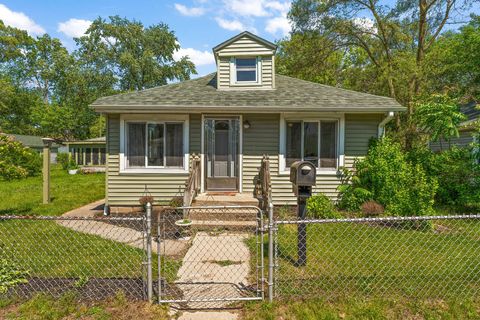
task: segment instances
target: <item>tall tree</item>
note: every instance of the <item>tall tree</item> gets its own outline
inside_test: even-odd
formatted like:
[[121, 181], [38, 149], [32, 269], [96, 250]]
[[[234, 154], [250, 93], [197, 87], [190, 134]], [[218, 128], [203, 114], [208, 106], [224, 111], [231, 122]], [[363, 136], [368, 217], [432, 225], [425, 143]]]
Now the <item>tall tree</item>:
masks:
[[140, 90], [160, 85], [166, 85], [168, 81], [189, 79], [191, 73], [196, 73], [194, 65], [186, 56], [178, 61], [173, 60], [173, 53], [180, 48], [174, 33], [164, 24], [157, 24], [145, 28], [141, 22], [115, 16], [111, 16], [108, 21], [99, 17], [93, 22], [84, 36], [76, 40], [78, 47], [77, 55], [84, 65], [103, 77], [107, 82], [114, 83], [114, 88], [122, 91], [135, 90]]
[[[390, 96], [397, 99], [408, 107], [408, 118], [413, 112], [413, 105], [412, 100], [419, 91], [421, 80], [421, 72], [425, 59], [425, 55], [435, 43], [445, 26], [449, 21], [454, 10], [466, 8], [479, 0], [398, 0], [395, 6], [391, 7], [378, 0], [294, 0], [289, 16], [293, 23], [294, 32], [302, 32], [316, 30], [333, 41], [346, 47], [355, 46], [362, 49], [368, 56], [372, 64], [376, 66], [384, 76], [388, 85]], [[400, 94], [397, 87], [404, 85], [396, 80], [396, 68], [401, 64], [405, 68], [402, 72], [408, 72], [408, 90], [404, 93]]]

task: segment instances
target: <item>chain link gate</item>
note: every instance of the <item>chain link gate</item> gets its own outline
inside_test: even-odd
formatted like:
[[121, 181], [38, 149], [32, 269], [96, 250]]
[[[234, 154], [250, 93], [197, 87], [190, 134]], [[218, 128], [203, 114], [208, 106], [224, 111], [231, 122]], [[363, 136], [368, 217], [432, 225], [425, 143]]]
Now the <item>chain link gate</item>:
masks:
[[156, 230], [153, 231], [156, 241], [157, 265], [158, 269], [156, 287], [159, 303], [173, 303], [190, 308], [203, 307], [226, 307], [237, 301], [256, 300], [262, 300], [264, 293], [264, 261], [263, 254], [264, 216], [262, 210], [255, 206], [204, 206], [200, 207], [184, 207], [163, 209], [157, 216]]

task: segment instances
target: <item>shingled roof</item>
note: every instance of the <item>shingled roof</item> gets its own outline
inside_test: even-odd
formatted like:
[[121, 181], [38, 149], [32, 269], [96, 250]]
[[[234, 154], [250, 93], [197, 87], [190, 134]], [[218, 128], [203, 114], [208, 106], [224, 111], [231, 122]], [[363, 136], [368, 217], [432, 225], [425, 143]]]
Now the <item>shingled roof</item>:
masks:
[[169, 112], [206, 112], [211, 111], [230, 112], [288, 112], [311, 111], [344, 112], [371, 112], [404, 111], [405, 109], [393, 99], [320, 84], [281, 75], [276, 75], [276, 90], [216, 90], [216, 72], [206, 76], [195, 79], [144, 90], [99, 98], [91, 106], [98, 112], [109, 113], [132, 112], [156, 112], [160, 111]]

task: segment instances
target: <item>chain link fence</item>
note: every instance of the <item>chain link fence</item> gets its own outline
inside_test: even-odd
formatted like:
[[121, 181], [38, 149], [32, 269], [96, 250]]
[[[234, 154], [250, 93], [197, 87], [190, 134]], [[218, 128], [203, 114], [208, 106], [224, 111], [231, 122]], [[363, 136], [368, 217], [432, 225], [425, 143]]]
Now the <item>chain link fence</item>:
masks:
[[[478, 297], [480, 290], [480, 215], [466, 216], [402, 217], [368, 218], [329, 220], [306, 220], [296, 221], [278, 220], [274, 222], [275, 259], [275, 294], [276, 298], [309, 297], [322, 297], [328, 300], [342, 297], [363, 298], [379, 297], [384, 298], [441, 299], [469, 299]], [[302, 250], [306, 250], [306, 255], [302, 255]]]
[[82, 218], [78, 217], [14, 216], [0, 216], [0, 260], [3, 275], [7, 280], [2, 282], [1, 293], [29, 297], [40, 292], [58, 296], [73, 291], [80, 299], [95, 300], [113, 296], [122, 291], [129, 299], [145, 299], [145, 219], [143, 215], [135, 217]]
[[159, 301], [166, 303], [175, 303], [185, 307], [194, 308], [226, 307], [235, 301], [246, 300], [262, 300], [263, 284], [263, 249], [262, 242], [263, 222], [261, 210], [253, 206], [203, 206], [165, 209], [158, 215], [157, 232], [160, 244], [157, 248], [158, 252], [159, 277]]

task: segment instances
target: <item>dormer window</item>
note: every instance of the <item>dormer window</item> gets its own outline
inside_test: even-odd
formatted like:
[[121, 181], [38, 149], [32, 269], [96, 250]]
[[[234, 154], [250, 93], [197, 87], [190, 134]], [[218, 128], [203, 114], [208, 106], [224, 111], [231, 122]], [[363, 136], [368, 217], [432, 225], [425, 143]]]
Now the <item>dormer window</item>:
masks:
[[236, 78], [236, 83], [247, 83], [258, 82], [258, 64], [256, 58], [235, 58]]

